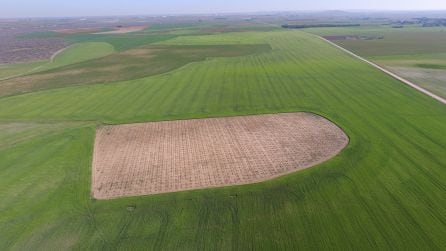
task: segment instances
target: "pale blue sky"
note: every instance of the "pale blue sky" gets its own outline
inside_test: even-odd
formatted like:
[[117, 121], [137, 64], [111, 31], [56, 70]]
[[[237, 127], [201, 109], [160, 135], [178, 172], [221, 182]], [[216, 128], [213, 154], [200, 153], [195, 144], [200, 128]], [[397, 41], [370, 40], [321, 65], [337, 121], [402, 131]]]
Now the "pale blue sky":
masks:
[[262, 11], [266, 11], [333, 10], [446, 10], [446, 0], [0, 0], [0, 17], [24, 17], [59, 16], [92, 16], [115, 15], [144, 14], [150, 15], [155, 14], [178, 14], [201, 13], [239, 12]]

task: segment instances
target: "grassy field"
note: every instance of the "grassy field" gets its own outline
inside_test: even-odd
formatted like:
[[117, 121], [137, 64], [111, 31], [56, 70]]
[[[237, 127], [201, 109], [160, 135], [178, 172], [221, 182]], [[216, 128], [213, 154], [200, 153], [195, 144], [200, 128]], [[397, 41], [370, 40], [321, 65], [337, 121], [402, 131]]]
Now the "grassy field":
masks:
[[393, 29], [387, 26], [369, 26], [371, 27], [351, 28], [321, 29], [310, 29], [309, 32], [320, 35], [352, 35], [368, 37], [380, 37], [383, 39], [360, 40], [342, 40], [334, 41], [339, 45], [369, 59], [428, 90], [442, 97], [446, 97], [446, 42], [446, 28], [441, 27], [427, 28], [423, 28], [410, 26], [402, 29]]
[[446, 43], [444, 43], [446, 36], [446, 28], [442, 27], [424, 28], [411, 26], [401, 29], [395, 29], [388, 26], [363, 26], [365, 27], [341, 28], [325, 28], [311, 29], [305, 30], [311, 33], [324, 36], [335, 35], [356, 35], [374, 38], [382, 37], [382, 39], [359, 40], [344, 40], [336, 41], [337, 44], [354, 52], [364, 57], [396, 55], [431, 54], [442, 53], [446, 53]]
[[61, 67], [81, 62], [103, 57], [113, 53], [114, 49], [112, 45], [104, 42], [87, 42], [81, 43], [73, 44], [54, 56], [50, 62], [46, 65], [42, 67], [39, 71], [43, 71]]
[[370, 58], [375, 62], [382, 65], [405, 78], [410, 80], [438, 95], [446, 98], [446, 53], [437, 53], [435, 54], [422, 54], [408, 55], [386, 56], [377, 56]]
[[171, 39], [177, 36], [172, 34], [156, 33], [149, 33], [139, 32], [124, 34], [95, 34], [85, 33], [69, 34], [65, 34], [54, 32], [38, 32], [36, 33], [32, 33], [22, 36], [24, 38], [59, 38], [64, 39], [68, 42], [73, 44], [77, 43], [92, 42], [99, 42], [111, 44], [116, 51], [121, 51], [152, 43], [166, 40]]
[[[101, 57], [95, 60], [85, 60], [82, 63], [72, 64], [62, 68], [58, 67], [50, 71], [44, 71], [39, 73], [7, 80], [0, 83], [0, 96], [6, 96], [39, 90], [58, 88], [74, 85], [82, 85], [114, 82], [116, 81], [136, 79], [168, 72], [186, 65], [188, 63], [201, 61], [215, 57], [234, 57], [271, 51], [271, 47], [267, 44], [262, 45], [198, 45], [194, 46], [168, 45], [147, 45], [106, 56]], [[60, 59], [49, 65], [60, 65]], [[84, 47], [87, 53], [92, 49]]]
[[0, 65], [0, 81], [18, 76], [30, 74], [49, 70], [98, 58], [106, 56], [110, 54], [114, 51], [113, 46], [107, 43], [99, 42], [87, 42], [83, 43], [74, 44], [56, 53], [51, 59], [32, 62], [14, 64]]
[[[161, 44], [177, 45], [269, 44], [273, 50], [252, 55], [195, 62], [173, 71], [151, 77], [109, 84], [70, 87], [0, 98], [0, 128], [10, 128], [0, 133], [0, 249], [70, 249], [195, 250], [226, 250], [230, 249], [289, 250], [303, 249], [324, 250], [444, 250], [446, 246], [446, 182], [446, 110], [443, 105], [336, 49], [312, 35], [297, 31], [232, 33], [208, 36], [178, 37]], [[342, 127], [350, 137], [350, 145], [337, 157], [319, 166], [260, 184], [104, 201], [92, 200], [90, 196], [91, 155], [96, 125], [149, 121], [297, 111], [309, 111], [325, 116]]]
[[0, 81], [6, 79], [26, 73], [31, 71], [48, 62], [44, 60], [43, 61], [39, 61], [23, 63], [11, 64], [4, 64], [0, 65]]

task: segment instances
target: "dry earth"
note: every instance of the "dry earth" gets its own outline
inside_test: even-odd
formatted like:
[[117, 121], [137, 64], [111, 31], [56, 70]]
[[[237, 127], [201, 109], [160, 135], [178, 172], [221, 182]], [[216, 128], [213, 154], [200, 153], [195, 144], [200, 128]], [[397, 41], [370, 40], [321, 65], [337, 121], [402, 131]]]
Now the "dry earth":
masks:
[[281, 114], [189, 120], [110, 126], [105, 126], [98, 129], [95, 143], [93, 161], [92, 196], [98, 199], [110, 199], [119, 197], [144, 195], [243, 184], [255, 183], [316, 165], [329, 159], [338, 154], [348, 143], [348, 137], [339, 127], [322, 117], [308, 113]]
[[134, 32], [141, 31], [147, 28], [149, 26], [130, 26], [128, 27], [120, 27], [115, 29], [115, 30], [103, 32], [95, 33], [92, 34], [122, 34]]
[[101, 30], [101, 28], [94, 28], [88, 27], [90, 28], [78, 28], [64, 29], [54, 30], [54, 32], [70, 35], [71, 34], [88, 33], [90, 33], [97, 32]]

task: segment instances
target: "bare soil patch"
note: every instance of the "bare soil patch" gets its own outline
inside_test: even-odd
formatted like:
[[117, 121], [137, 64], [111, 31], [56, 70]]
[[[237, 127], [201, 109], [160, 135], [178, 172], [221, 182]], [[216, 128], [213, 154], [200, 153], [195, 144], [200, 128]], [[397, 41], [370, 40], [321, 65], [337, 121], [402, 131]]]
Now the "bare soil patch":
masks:
[[339, 127], [322, 117], [307, 113], [291, 113], [267, 115], [157, 122], [103, 127], [98, 129], [95, 143], [93, 161], [92, 196], [98, 199], [110, 199], [119, 197], [145, 195], [260, 182], [295, 171], [310, 167], [330, 159], [341, 151], [348, 143], [348, 137]]
[[102, 29], [100, 28], [94, 28], [88, 27], [90, 28], [80, 28], [64, 29], [54, 30], [54, 32], [55, 32], [68, 35], [72, 34], [87, 33], [99, 32]]
[[121, 27], [117, 27], [115, 30], [103, 32], [95, 33], [93, 34], [122, 34], [134, 32], [141, 31], [147, 28], [149, 26], [143, 25], [145, 26], [135, 26]]

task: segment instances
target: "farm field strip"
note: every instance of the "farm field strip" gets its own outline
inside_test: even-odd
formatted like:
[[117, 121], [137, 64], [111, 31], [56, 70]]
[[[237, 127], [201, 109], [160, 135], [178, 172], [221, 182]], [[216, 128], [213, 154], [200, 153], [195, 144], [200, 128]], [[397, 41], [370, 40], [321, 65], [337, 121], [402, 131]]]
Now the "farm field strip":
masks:
[[374, 63], [350, 51], [326, 39], [322, 37], [319, 38], [351, 55], [363, 61], [380, 70], [385, 73], [402, 82], [427, 95], [440, 102], [444, 104], [446, 104], [446, 99], [439, 96], [429, 91], [410, 81]]
[[403, 29], [394, 29], [388, 26], [369, 26], [371, 27], [351, 28], [315, 29], [306, 30], [309, 32], [328, 38], [338, 45], [378, 65], [443, 98], [446, 98], [446, 87], [444, 79], [446, 75], [446, 50], [445, 43], [441, 42], [446, 39], [446, 35], [444, 27], [406, 27]]
[[436, 54], [424, 54], [410, 55], [388, 56], [379, 56], [371, 57], [370, 60], [403, 77], [444, 98], [446, 98], [446, 53], [438, 53]]
[[[145, 115], [154, 119], [164, 117], [178, 118], [182, 114], [202, 114], [218, 112], [229, 115], [243, 114], [243, 110], [257, 111], [265, 113], [269, 110], [278, 111], [289, 111], [301, 106], [302, 102], [306, 100], [311, 104], [312, 97], [305, 93], [317, 93], [320, 98], [318, 102], [327, 103], [319, 87], [315, 88], [312, 82], [318, 81], [324, 89], [333, 91], [337, 89], [336, 83], [346, 82], [343, 78], [331, 73], [337, 68], [329, 58], [336, 57], [343, 53], [335, 51], [325, 51], [317, 52], [301, 48], [294, 52], [287, 47], [294, 42], [290, 40], [285, 42], [278, 41], [274, 45], [279, 50], [288, 50], [287, 54], [268, 53], [244, 58], [222, 59], [209, 60], [206, 64], [190, 64], [181, 70], [155, 77], [107, 85], [96, 85], [82, 88], [62, 89], [39, 93], [35, 93], [3, 99], [0, 105], [12, 102], [20, 102], [1, 112], [0, 117], [9, 114], [15, 114], [11, 117], [31, 118], [36, 117], [58, 119], [78, 118], [84, 120], [93, 120], [97, 116], [105, 118], [109, 117], [118, 122], [139, 122]], [[285, 91], [281, 89], [275, 90], [276, 83], [271, 83], [274, 78], [278, 83], [282, 82], [291, 91]], [[344, 63], [346, 69], [353, 63], [350, 59], [341, 57], [335, 60]], [[198, 88], [198, 84], [204, 84], [205, 89], [199, 88], [201, 95], [195, 97], [194, 88]], [[349, 87], [361, 94], [361, 86], [354, 85]], [[249, 92], [238, 93], [237, 88], [249, 88]], [[140, 91], [147, 89], [158, 90], [158, 95], [153, 96], [153, 91]], [[325, 72], [320, 72], [316, 79], [313, 73], [322, 68]], [[247, 81], [239, 84], [239, 76], [243, 76]], [[133, 100], [132, 96], [141, 97], [128, 104], [127, 100]], [[326, 58], [325, 62], [317, 62], [316, 58]], [[245, 66], [251, 69], [246, 73], [241, 71]], [[391, 91], [392, 95], [401, 96], [399, 92]], [[14, 112], [23, 108], [27, 110], [20, 113]], [[383, 81], [382, 76], [378, 76], [377, 81]], [[216, 88], [211, 88], [210, 82], [215, 84]], [[299, 95], [302, 99], [296, 100], [295, 95]], [[290, 77], [290, 71], [294, 71], [295, 75]], [[296, 81], [294, 85], [288, 84], [292, 80]], [[37, 106], [27, 104], [28, 102], [38, 104]], [[239, 96], [235, 101], [232, 94]], [[123, 104], [119, 105], [115, 100], [119, 100]], [[296, 60], [296, 58], [305, 58], [305, 60]], [[205, 69], [212, 74], [205, 74]], [[281, 74], [286, 77], [276, 77]], [[84, 97], [81, 101], [77, 97]], [[108, 109], [111, 105], [115, 109]], [[22, 102], [18, 101], [25, 98]]]
[[109, 55], [115, 51], [112, 45], [104, 42], [86, 42], [84, 43], [79, 43], [71, 45], [55, 53], [51, 58], [49, 63], [43, 66], [38, 70], [41, 71], [48, 70], [73, 64], [94, 59], [103, 57]]
[[[93, 43], [83, 43], [75, 45], [58, 55], [55, 60], [48, 63], [40, 67], [40, 73], [30, 75], [16, 78], [1, 82], [0, 89], [0, 96], [9, 96], [47, 89], [61, 88], [72, 85], [85, 85], [101, 83], [108, 83], [127, 80], [133, 80], [168, 72], [179, 68], [192, 62], [204, 61], [210, 58], [221, 57], [237, 57], [271, 51], [269, 44], [251, 45], [189, 46], [168, 46], [164, 45], [148, 46], [143, 46], [136, 49], [131, 49], [121, 52], [117, 52], [110, 55], [108, 49], [113, 49], [111, 45], [103, 42], [95, 42]], [[89, 51], [93, 50], [97, 52], [83, 56], [78, 56], [83, 54], [74, 52], [81, 50]], [[60, 68], [55, 70], [52, 68]]]
[[[8, 74], [8, 66], [4, 66], [5, 69], [0, 68], [0, 85], [9, 83], [4, 81], [27, 75], [44, 71], [52, 70], [66, 66], [106, 56], [110, 54], [114, 51], [113, 46], [109, 44], [101, 42], [93, 42], [89, 43], [82, 43], [74, 44], [59, 50], [53, 54], [49, 60], [27, 63], [18, 64], [9, 66], [9, 72], [14, 72], [14, 74]], [[32, 81], [28, 79], [29, 85], [33, 85]]]
[[34, 62], [25, 63], [9, 64], [4, 64], [0, 65], [0, 81], [10, 79], [12, 78], [21, 76], [33, 71], [38, 68], [47, 63], [47, 61], [36, 61]]
[[410, 67], [390, 66], [384, 63], [385, 67], [391, 71], [411, 81], [416, 83], [426, 89], [441, 96], [441, 97], [446, 98], [446, 70], [436, 69], [432, 69], [417, 67]]
[[370, 38], [371, 39], [349, 40], [339, 40], [335, 43], [365, 58], [380, 56], [401, 56], [410, 55], [446, 53], [446, 44], [442, 42], [446, 39], [445, 27], [420, 28], [422, 27], [410, 27], [399, 30], [381, 26], [372, 26], [370, 27], [350, 28], [308, 29], [307, 32], [323, 36], [361, 36]]

